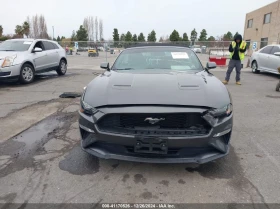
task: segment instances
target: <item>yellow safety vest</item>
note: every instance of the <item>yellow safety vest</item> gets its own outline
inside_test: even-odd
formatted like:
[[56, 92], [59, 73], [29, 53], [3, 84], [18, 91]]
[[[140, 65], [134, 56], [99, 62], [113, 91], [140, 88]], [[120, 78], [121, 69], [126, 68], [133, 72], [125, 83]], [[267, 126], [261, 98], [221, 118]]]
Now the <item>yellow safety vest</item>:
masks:
[[[242, 41], [240, 45], [240, 49], [245, 49], [246, 47], [246, 42], [244, 41]], [[243, 53], [239, 51], [239, 57], [241, 61], [245, 58], [245, 53]], [[234, 50], [236, 46], [236, 42], [234, 41], [233, 40], [232, 45], [233, 50]], [[231, 60], [234, 53], [234, 51], [230, 53], [230, 58]]]

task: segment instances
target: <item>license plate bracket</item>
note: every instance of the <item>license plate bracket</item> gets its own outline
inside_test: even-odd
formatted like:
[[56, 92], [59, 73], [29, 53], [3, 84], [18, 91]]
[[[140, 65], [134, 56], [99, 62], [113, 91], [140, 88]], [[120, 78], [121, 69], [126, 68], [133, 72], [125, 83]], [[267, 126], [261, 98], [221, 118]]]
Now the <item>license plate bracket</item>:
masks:
[[148, 137], [144, 137], [146, 138], [140, 138], [136, 140], [136, 143], [134, 147], [134, 152], [138, 153], [157, 154], [167, 154], [168, 150], [168, 147], [167, 140], [158, 138]]

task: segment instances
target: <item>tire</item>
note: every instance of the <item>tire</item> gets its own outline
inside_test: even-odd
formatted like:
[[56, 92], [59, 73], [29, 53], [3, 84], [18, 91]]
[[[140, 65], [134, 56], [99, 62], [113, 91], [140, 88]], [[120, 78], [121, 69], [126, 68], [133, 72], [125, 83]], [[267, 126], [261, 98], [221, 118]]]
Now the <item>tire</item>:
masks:
[[33, 66], [29, 64], [25, 63], [27, 64], [24, 64], [21, 68], [19, 77], [19, 81], [23, 84], [28, 84], [33, 82], [35, 75], [35, 71]]
[[258, 69], [258, 65], [256, 61], [253, 61], [251, 68], [252, 68], [252, 72], [256, 74], [259, 74], [260, 72]]
[[60, 63], [56, 71], [58, 75], [61, 75], [59, 76], [64, 75], [65, 75], [67, 71], [67, 65], [65, 60], [63, 58], [62, 60], [61, 58]]

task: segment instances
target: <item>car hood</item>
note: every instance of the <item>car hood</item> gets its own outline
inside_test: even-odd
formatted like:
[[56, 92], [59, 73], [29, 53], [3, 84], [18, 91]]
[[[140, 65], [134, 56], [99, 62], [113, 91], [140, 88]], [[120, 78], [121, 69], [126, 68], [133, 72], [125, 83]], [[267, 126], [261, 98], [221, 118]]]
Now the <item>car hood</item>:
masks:
[[13, 65], [16, 65], [21, 64], [24, 59], [26, 55], [26, 50], [25, 52], [11, 51], [0, 51], [0, 66], [3, 63], [4, 59], [8, 56], [12, 56], [16, 55], [16, 57], [13, 63]]
[[11, 51], [0, 51], [0, 59], [4, 59], [5, 57], [10, 56], [16, 55], [21, 52]]
[[220, 108], [230, 103], [230, 99], [229, 94], [225, 86], [215, 77], [205, 72], [200, 72], [195, 74], [170, 72], [166, 73], [147, 73], [143, 74], [139, 73], [131, 73], [110, 71], [112, 72], [106, 72], [96, 78], [88, 84], [84, 100], [93, 107], [97, 107], [111, 105], [173, 105], [196, 106], [216, 108]]

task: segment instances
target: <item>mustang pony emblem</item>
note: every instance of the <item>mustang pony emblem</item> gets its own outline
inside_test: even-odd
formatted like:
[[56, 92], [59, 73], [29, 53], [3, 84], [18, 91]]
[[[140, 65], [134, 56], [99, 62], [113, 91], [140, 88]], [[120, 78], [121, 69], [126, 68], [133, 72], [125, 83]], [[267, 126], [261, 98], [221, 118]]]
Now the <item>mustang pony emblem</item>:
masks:
[[163, 121], [166, 119], [164, 118], [147, 118], [143, 121], [148, 121], [149, 123], [153, 125], [154, 124], [159, 123], [157, 122]]

